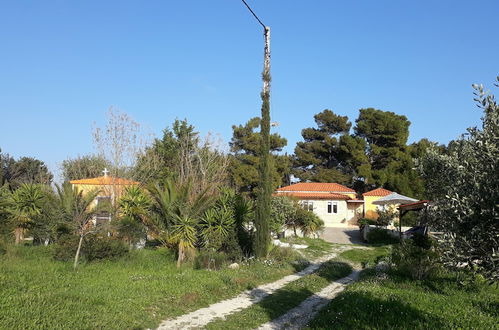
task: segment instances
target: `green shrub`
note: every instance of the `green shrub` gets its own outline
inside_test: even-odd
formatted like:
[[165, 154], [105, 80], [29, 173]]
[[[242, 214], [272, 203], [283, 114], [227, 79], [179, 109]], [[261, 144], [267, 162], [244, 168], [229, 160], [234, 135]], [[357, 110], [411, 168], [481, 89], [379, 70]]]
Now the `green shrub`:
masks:
[[142, 239], [146, 238], [146, 229], [144, 224], [129, 216], [125, 216], [116, 223], [115, 225], [118, 232], [118, 236], [126, 242], [130, 247], [137, 243]]
[[[110, 237], [98, 237], [94, 235], [88, 235], [83, 241], [80, 253], [83, 260], [90, 261], [104, 259], [114, 259], [123, 256], [128, 253], [129, 250], [127, 245], [120, 240]], [[72, 260], [75, 256], [79, 240], [79, 236], [70, 235], [66, 235], [58, 241], [53, 248], [52, 253], [54, 259], [62, 261]]]
[[55, 260], [62, 261], [67, 261], [72, 260], [75, 256], [78, 244], [78, 240], [79, 240], [78, 236], [72, 235], [61, 235], [57, 241], [57, 243], [52, 246], [52, 256]]
[[[429, 242], [425, 239], [419, 238], [416, 240], [408, 239], [402, 244], [394, 248], [391, 257], [391, 261], [399, 273], [403, 275], [408, 276], [416, 280], [421, 280], [429, 278], [437, 274], [440, 267], [440, 257], [437, 251], [432, 246], [431, 241], [429, 247], [427, 248]], [[425, 247], [418, 246], [419, 243]]]
[[435, 242], [428, 235], [424, 235], [419, 233], [414, 233], [411, 239], [413, 244], [418, 247], [428, 250], [435, 246]]
[[226, 254], [222, 252], [212, 251], [208, 251], [204, 250], [199, 252], [194, 259], [194, 265], [193, 265], [195, 269], [204, 269], [217, 270], [221, 268], [225, 264], [226, 264], [228, 259]]
[[269, 258], [279, 262], [285, 262], [292, 261], [296, 259], [296, 253], [291, 247], [287, 247], [273, 246], [269, 253]]
[[323, 220], [319, 218], [316, 214], [310, 211], [300, 208], [299, 207], [296, 211], [294, 226], [297, 226], [302, 232], [304, 236], [308, 237], [309, 235], [316, 234], [324, 228], [324, 224]]
[[113, 259], [121, 257], [128, 253], [129, 249], [127, 245], [122, 241], [118, 239], [110, 237], [102, 237], [90, 236], [86, 239], [82, 248], [84, 255], [87, 261], [97, 260], [102, 259]]
[[4, 255], [5, 253], [6, 255], [7, 249], [6, 244], [2, 241], [0, 241], [0, 256]]
[[235, 230], [232, 230], [230, 234], [228, 236], [223, 243], [220, 251], [225, 253], [228, 259], [229, 260], [233, 262], [240, 262], [243, 258], [243, 252], [239, 243], [236, 235], [237, 235]]
[[360, 229], [361, 229], [366, 226], [371, 225], [377, 225], [377, 220], [368, 218], [362, 218], [358, 220], [358, 222]]
[[373, 244], [395, 244], [399, 242], [399, 239], [391, 235], [386, 229], [380, 228], [374, 228], [369, 231], [366, 236], [368, 243]]

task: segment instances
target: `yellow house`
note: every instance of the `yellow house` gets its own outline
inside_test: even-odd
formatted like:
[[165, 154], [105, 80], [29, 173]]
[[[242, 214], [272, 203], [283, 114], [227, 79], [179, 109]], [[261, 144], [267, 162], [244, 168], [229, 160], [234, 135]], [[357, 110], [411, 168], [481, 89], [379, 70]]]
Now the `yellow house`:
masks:
[[379, 207], [375, 204], [373, 204], [373, 202], [385, 196], [392, 194], [393, 192], [383, 188], [379, 188], [363, 193], [364, 204], [365, 210], [365, 217], [368, 218], [373, 219], [377, 219], [378, 217], [377, 208]]
[[[76, 180], [70, 181], [72, 188], [78, 191], [82, 191], [84, 194], [97, 189], [99, 191], [98, 195], [94, 201], [94, 208], [101, 203], [106, 203], [114, 205], [123, 193], [126, 188], [133, 185], [139, 185], [139, 182], [116, 177], [110, 176], [109, 177], [107, 169], [103, 171], [104, 175], [99, 177]], [[98, 216], [94, 222], [95, 223], [101, 220], [110, 220], [110, 215], [107, 213]]]

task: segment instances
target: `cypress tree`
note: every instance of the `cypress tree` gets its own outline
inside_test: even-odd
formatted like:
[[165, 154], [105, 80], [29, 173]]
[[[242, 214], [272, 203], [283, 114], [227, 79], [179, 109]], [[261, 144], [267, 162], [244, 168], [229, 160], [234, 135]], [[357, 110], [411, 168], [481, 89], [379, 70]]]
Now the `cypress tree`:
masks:
[[257, 258], [266, 258], [270, 245], [270, 236], [269, 223], [271, 204], [272, 185], [271, 168], [272, 165], [270, 157], [270, 83], [271, 79], [270, 72], [270, 29], [265, 26], [265, 45], [264, 70], [262, 75], [263, 85], [263, 89], [261, 95], [262, 102], [261, 113], [261, 146], [260, 165], [259, 169], [260, 173], [260, 179], [257, 199], [255, 225], [256, 229], [256, 235], [254, 247]]

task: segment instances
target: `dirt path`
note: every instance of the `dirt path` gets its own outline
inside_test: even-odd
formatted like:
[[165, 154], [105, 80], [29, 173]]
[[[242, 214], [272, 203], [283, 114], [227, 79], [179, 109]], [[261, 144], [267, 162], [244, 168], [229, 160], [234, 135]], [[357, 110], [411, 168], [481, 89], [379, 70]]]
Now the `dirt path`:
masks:
[[199, 328], [204, 326], [218, 318], [224, 318], [229, 315], [242, 310], [252, 305], [261, 301], [261, 300], [289, 283], [297, 280], [318, 270], [321, 265], [325, 262], [336, 257], [340, 253], [349, 249], [354, 248], [349, 246], [342, 246], [335, 248], [334, 252], [318, 259], [312, 264], [302, 271], [285, 277], [277, 281], [262, 285], [252, 290], [244, 292], [236, 297], [221, 301], [206, 307], [181, 316], [177, 318], [163, 321], [157, 329], [190, 329]]
[[258, 328], [259, 330], [280, 329], [300, 329], [307, 325], [316, 315], [324, 307], [342, 291], [346, 288], [346, 286], [357, 279], [360, 272], [359, 270], [355, 270], [348, 276], [333, 282], [317, 293], [304, 300], [300, 305], [290, 310], [286, 313], [276, 319], [262, 325]]

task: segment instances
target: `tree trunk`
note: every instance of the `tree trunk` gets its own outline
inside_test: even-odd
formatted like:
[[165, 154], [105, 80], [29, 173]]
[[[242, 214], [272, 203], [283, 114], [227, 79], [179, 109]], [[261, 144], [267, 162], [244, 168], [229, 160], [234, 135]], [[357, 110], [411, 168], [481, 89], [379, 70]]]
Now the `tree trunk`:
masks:
[[80, 235], [80, 238], [78, 246], [75, 257], [74, 264], [74, 269], [76, 269], [78, 262], [80, 253], [83, 240], [84, 236], [85, 235]]
[[18, 228], [15, 228], [15, 243], [16, 245], [22, 243], [24, 239], [24, 229], [20, 227], [16, 227]]
[[181, 267], [180, 266], [184, 259], [185, 255], [184, 249], [183, 246], [179, 244], [178, 253], [177, 267]]

